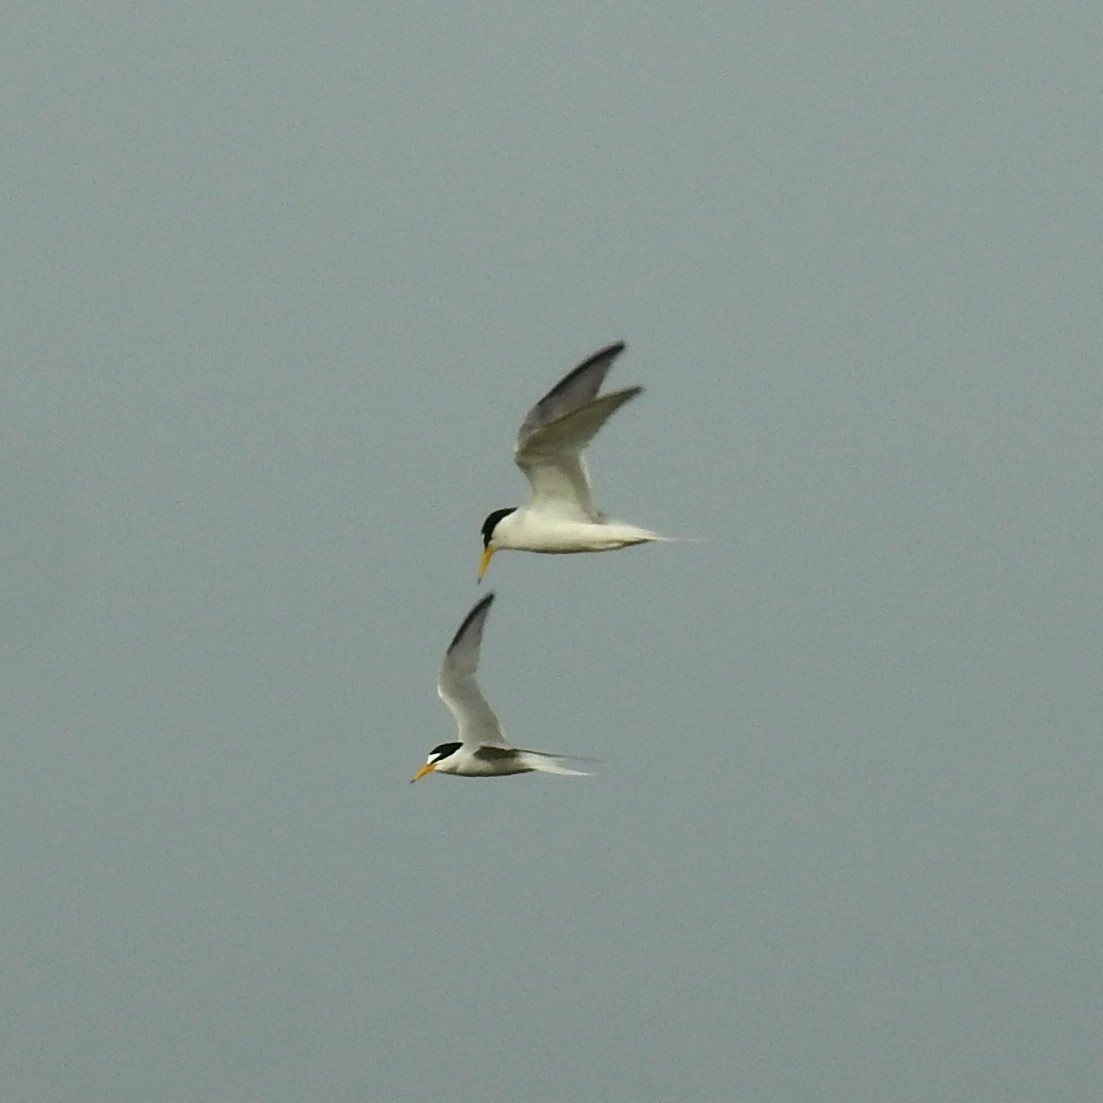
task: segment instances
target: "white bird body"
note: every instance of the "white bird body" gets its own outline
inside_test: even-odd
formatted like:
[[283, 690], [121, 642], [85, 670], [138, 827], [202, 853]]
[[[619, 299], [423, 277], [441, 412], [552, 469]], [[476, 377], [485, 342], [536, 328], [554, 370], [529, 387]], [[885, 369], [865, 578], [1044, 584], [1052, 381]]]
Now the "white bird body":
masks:
[[478, 686], [476, 675], [484, 625], [495, 594], [489, 593], [474, 606], [461, 625], [448, 648], [438, 678], [438, 694], [455, 718], [458, 730], [458, 741], [437, 746], [412, 781], [434, 772], [470, 777], [490, 777], [535, 772], [563, 775], [584, 776], [584, 772], [565, 767], [558, 760], [561, 756], [514, 747], [505, 740], [497, 717]]
[[518, 433], [513, 458], [530, 482], [530, 498], [525, 506], [493, 511], [483, 523], [484, 552], [479, 570], [480, 580], [496, 550], [505, 549], [554, 554], [607, 551], [665, 538], [649, 530], [607, 518], [593, 504], [592, 486], [582, 453], [612, 414], [644, 390], [637, 386], [601, 395], [597, 394], [614, 360], [625, 349], [622, 341], [606, 347], [571, 371], [529, 411]]
[[496, 527], [494, 540], [498, 547], [551, 554], [565, 554], [614, 550], [641, 543], [665, 539], [657, 534], [635, 526], [615, 521], [563, 520], [549, 525], [545, 516], [526, 510], [519, 510], [502, 518]]
[[490, 746], [483, 746], [473, 750], [463, 747], [434, 766], [433, 772], [466, 777], [498, 777], [533, 772], [539, 772], [569, 776], [588, 776], [584, 772], [564, 767], [557, 762], [555, 756], [514, 748], [498, 748]]

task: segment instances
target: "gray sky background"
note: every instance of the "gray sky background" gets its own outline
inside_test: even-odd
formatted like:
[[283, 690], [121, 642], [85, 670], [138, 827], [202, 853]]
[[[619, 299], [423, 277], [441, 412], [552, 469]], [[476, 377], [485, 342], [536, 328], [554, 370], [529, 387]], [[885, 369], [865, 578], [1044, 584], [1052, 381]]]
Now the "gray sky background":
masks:
[[[517, 4], [12, 3], [2, 14], [4, 395], [0, 415], [4, 771], [0, 772], [3, 1096], [14, 1103], [409, 1101], [572, 1103], [689, 1100], [1053, 1103], [1093, 1098], [1103, 1077], [1099, 919], [1103, 908], [1101, 522], [1101, 26], [1096, 3], [574, 4], [523, 12]], [[407, 780], [453, 727], [433, 688], [443, 648], [473, 601], [482, 517], [524, 497], [510, 442], [526, 407], [580, 358], [621, 337], [630, 343], [610, 383], [648, 387], [592, 450], [599, 503], [618, 518], [704, 540], [587, 557], [498, 556], [487, 578], [499, 594], [483, 648], [483, 685], [517, 743], [603, 758], [594, 779]]]

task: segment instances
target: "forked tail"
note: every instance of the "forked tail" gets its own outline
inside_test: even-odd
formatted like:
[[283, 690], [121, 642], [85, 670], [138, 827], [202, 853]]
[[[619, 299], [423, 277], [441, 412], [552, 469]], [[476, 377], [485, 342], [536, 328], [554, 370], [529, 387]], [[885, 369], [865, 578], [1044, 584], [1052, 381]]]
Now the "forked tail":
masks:
[[586, 771], [576, 770], [563, 765], [560, 757], [540, 752], [524, 751], [524, 764], [534, 771], [563, 776], [592, 776]]

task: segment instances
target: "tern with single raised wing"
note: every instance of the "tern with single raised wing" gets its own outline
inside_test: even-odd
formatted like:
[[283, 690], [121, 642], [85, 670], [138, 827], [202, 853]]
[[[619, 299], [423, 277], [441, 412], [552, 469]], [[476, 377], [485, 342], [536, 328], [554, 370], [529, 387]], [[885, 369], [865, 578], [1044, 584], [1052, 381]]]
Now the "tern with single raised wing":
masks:
[[472, 608], [456, 633], [446, 653], [438, 678], [438, 694], [456, 719], [459, 740], [440, 744], [432, 750], [426, 762], [411, 780], [416, 781], [431, 772], [470, 777], [491, 777], [533, 772], [563, 775], [586, 776], [584, 772], [571, 769], [560, 764], [560, 756], [519, 748], [506, 743], [497, 717], [480, 690], [476, 677], [484, 625], [495, 594], [489, 593]]

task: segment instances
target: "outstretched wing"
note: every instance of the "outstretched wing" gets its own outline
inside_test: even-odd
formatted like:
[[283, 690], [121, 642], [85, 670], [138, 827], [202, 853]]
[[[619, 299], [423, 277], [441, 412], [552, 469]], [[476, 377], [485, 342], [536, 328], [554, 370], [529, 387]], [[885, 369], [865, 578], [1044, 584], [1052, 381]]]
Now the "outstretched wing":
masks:
[[597, 395], [614, 361], [626, 347], [625, 342], [616, 342], [597, 352], [569, 372], [542, 398], [529, 411], [518, 432], [517, 445], [518, 449], [530, 434], [539, 428], [586, 404]]
[[531, 484], [530, 507], [571, 520], [599, 521], [601, 516], [593, 504], [591, 484], [582, 453], [610, 416], [625, 403], [642, 392], [643, 387], [634, 387], [598, 396], [598, 392], [614, 360], [626, 346], [619, 342], [597, 353], [567, 375], [530, 410], [518, 434], [514, 459]]
[[456, 720], [461, 742], [466, 744], [484, 743], [505, 745], [497, 717], [482, 694], [476, 679], [484, 625], [495, 594], [489, 593], [472, 608], [456, 633], [446, 653], [438, 677], [438, 694]]

